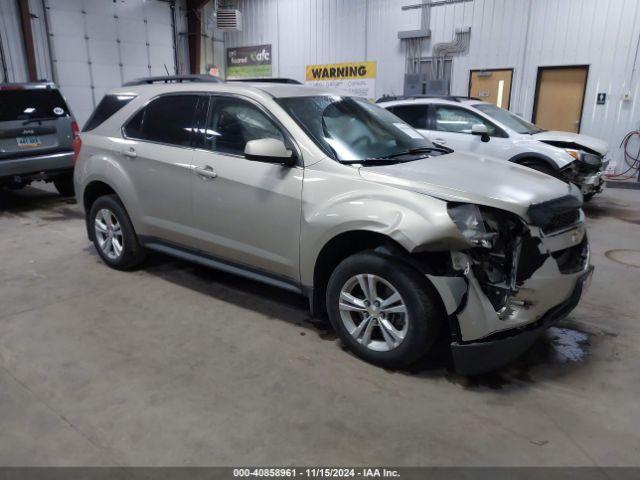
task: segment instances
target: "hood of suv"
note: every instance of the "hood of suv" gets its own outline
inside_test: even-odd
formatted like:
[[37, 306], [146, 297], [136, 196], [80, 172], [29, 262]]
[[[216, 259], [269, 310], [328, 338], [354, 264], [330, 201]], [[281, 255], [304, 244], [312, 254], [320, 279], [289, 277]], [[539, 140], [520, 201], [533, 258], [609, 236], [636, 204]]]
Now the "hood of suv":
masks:
[[528, 168], [502, 160], [471, 154], [458, 152], [450, 154], [414, 161], [383, 166], [368, 166], [359, 168], [361, 177], [369, 181], [386, 184], [451, 201], [471, 203], [488, 206], [510, 211], [526, 219], [529, 206], [542, 203], [571, 194], [571, 187], [558, 179]]
[[532, 138], [544, 142], [550, 141], [553, 142], [560, 142], [573, 143], [595, 151], [604, 156], [608, 152], [609, 148], [608, 143], [599, 139], [576, 133], [559, 131], [544, 131], [531, 135]]

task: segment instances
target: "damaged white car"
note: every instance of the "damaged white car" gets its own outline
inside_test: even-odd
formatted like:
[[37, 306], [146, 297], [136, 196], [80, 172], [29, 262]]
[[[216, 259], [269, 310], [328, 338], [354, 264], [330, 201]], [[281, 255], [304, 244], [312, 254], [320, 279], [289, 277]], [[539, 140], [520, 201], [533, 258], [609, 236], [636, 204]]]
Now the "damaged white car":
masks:
[[507, 110], [477, 99], [462, 97], [383, 97], [378, 103], [417, 129], [433, 142], [456, 150], [462, 150], [503, 159], [529, 167], [572, 183], [579, 187], [585, 200], [589, 200], [605, 187], [604, 173], [609, 161], [609, 145], [602, 140], [576, 133], [544, 130]]

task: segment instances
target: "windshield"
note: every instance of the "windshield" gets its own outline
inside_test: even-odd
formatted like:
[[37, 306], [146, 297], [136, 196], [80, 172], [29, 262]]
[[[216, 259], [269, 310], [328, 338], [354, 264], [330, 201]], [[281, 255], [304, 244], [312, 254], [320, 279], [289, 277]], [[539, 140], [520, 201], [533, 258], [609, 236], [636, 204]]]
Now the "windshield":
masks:
[[520, 134], [535, 134], [544, 131], [544, 130], [505, 109], [489, 104], [475, 104], [474, 107], [501, 123]]
[[69, 115], [68, 109], [63, 99], [58, 90], [50, 89], [7, 89], [5, 90], [0, 90], [0, 121], [25, 120], [45, 118], [55, 118]]
[[369, 161], [401, 157], [398, 161], [408, 161], [410, 156], [414, 159], [425, 157], [427, 150], [436, 148], [416, 130], [388, 111], [363, 99], [355, 97], [329, 96], [282, 97], [278, 102], [329, 156], [342, 162]]

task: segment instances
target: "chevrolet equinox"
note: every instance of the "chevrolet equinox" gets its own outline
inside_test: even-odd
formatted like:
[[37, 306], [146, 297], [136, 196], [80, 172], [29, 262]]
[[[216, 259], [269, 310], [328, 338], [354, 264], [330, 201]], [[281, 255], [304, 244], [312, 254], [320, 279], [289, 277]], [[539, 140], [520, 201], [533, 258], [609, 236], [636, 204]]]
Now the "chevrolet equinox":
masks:
[[326, 314], [343, 343], [358, 356], [377, 365], [394, 368], [405, 367], [424, 357], [438, 339], [446, 338], [458, 372], [477, 373], [501, 367], [527, 349], [544, 330], [575, 308], [592, 273], [580, 191], [576, 187], [534, 170], [505, 161], [435, 146], [404, 121], [367, 100], [303, 85], [268, 83], [226, 83], [214, 78], [167, 78], [133, 81], [108, 93], [94, 114], [95, 121], [81, 135], [81, 148], [75, 171], [76, 195], [86, 214], [88, 235], [105, 264], [121, 271], [138, 266], [151, 249], [306, 295], [312, 314]]

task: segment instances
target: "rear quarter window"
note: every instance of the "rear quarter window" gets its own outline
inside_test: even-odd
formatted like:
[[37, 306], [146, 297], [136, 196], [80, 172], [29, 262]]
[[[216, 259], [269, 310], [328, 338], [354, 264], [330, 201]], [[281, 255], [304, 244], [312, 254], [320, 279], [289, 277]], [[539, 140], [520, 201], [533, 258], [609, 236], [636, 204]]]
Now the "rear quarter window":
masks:
[[90, 131], [96, 128], [135, 98], [135, 95], [105, 95], [100, 102], [84, 126], [83, 131]]

